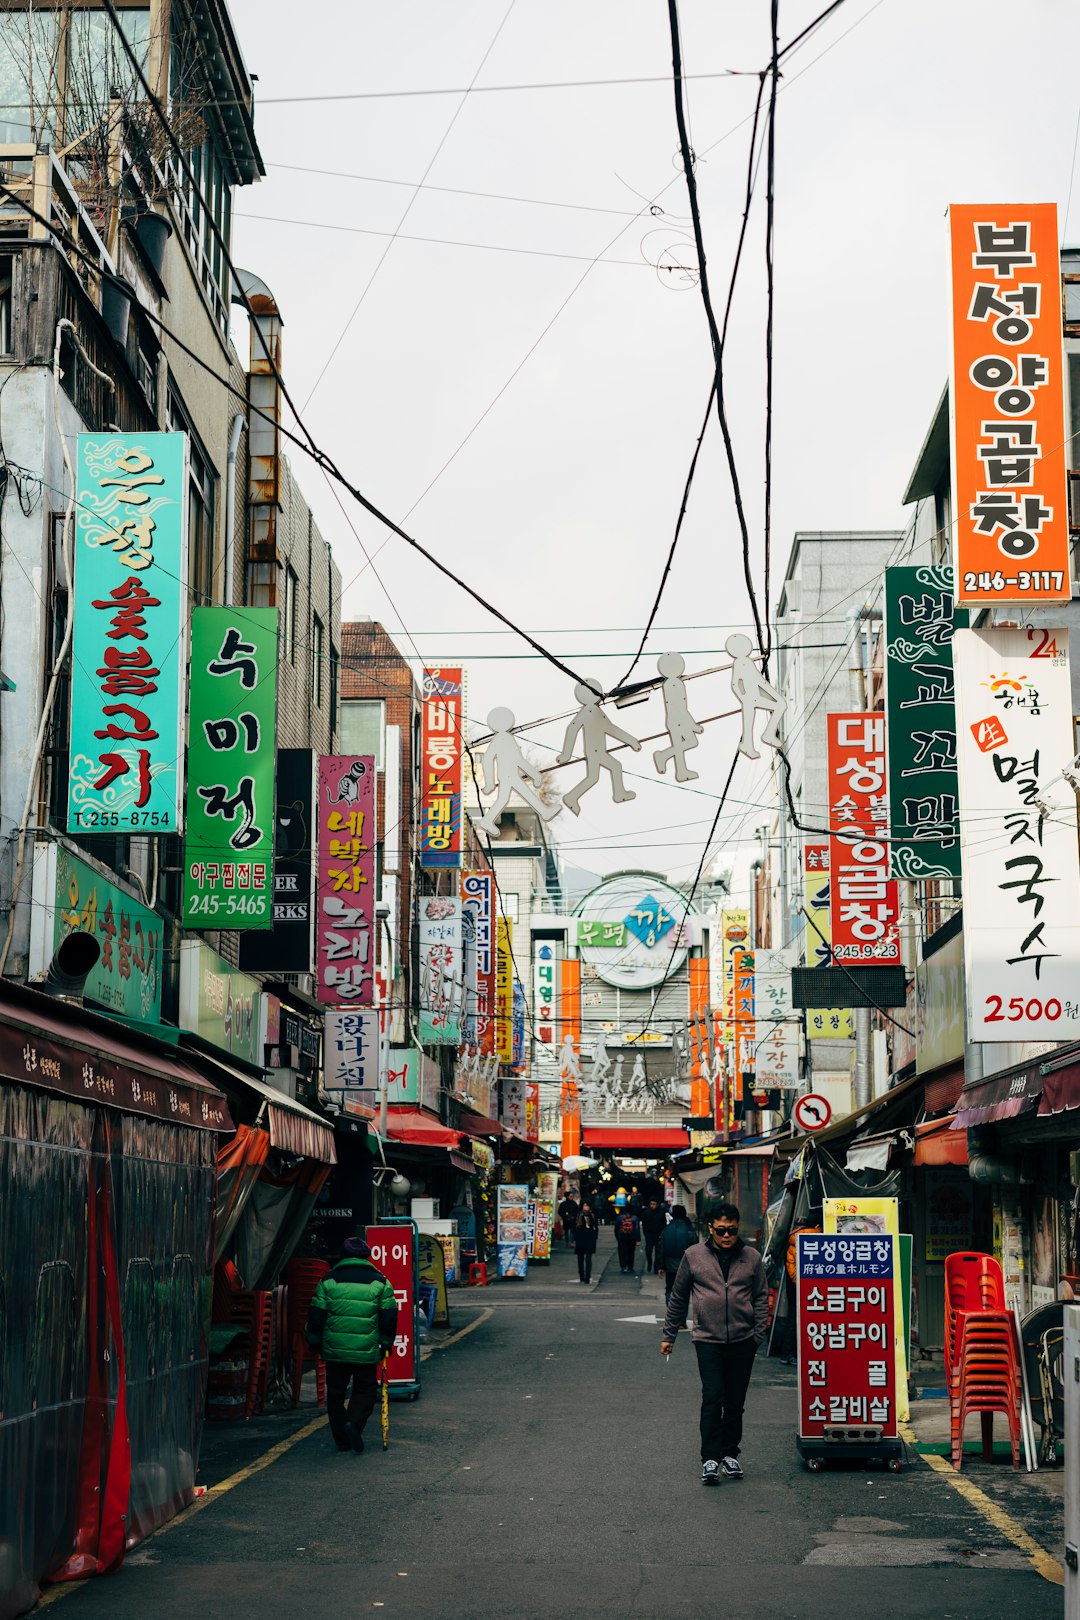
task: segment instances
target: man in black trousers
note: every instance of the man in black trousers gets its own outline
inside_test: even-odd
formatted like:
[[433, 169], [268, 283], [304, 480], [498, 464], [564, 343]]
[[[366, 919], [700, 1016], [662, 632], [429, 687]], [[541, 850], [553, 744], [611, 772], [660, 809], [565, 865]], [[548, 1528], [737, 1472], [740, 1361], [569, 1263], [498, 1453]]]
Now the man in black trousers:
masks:
[[662, 1334], [661, 1354], [671, 1355], [678, 1331], [685, 1326], [691, 1299], [694, 1325], [692, 1335], [702, 1386], [701, 1431], [702, 1484], [716, 1486], [722, 1477], [740, 1480], [745, 1473], [738, 1459], [742, 1435], [744, 1403], [755, 1356], [766, 1335], [768, 1314], [768, 1286], [761, 1254], [739, 1238], [739, 1208], [727, 1202], [716, 1204], [710, 1217], [708, 1239], [686, 1249], [672, 1287]]

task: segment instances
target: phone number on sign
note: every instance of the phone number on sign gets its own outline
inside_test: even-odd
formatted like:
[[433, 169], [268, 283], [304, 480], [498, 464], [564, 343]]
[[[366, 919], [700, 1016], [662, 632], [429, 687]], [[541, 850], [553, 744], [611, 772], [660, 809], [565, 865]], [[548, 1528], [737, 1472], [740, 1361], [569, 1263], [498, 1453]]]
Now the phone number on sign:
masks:
[[195, 895], [189, 897], [186, 909], [185, 916], [218, 916], [222, 917], [260, 915], [270, 903], [267, 893], [251, 893], [246, 895], [239, 894], [227, 895], [217, 894]]
[[1008, 588], [1023, 592], [1038, 591], [1063, 591], [1064, 575], [1062, 571], [1052, 570], [1020, 571], [1015, 576], [1005, 576], [999, 571], [965, 572], [963, 588], [965, 592], [1000, 592]]
[[990, 995], [985, 998], [984, 1021], [988, 1023], [1003, 1021], [1011, 1022], [1045, 1020], [1055, 1022], [1063, 1016], [1073, 1019], [1080, 1010], [1079, 1005], [1068, 1000], [1064, 1004], [1057, 998], [1053, 997], [1044, 1001], [1036, 997], [1013, 996], [1006, 1001], [1001, 995]]
[[155, 827], [168, 828], [172, 819], [169, 813], [164, 811], [127, 811], [123, 812], [86, 809], [75, 812], [73, 819], [84, 829], [95, 827], [103, 828], [134, 827]]

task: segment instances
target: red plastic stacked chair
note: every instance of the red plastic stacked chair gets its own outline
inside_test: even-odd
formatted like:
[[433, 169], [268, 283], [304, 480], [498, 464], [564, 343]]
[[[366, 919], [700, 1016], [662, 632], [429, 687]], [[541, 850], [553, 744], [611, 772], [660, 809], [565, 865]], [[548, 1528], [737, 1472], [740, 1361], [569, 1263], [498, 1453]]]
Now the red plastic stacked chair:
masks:
[[323, 1359], [307, 1342], [304, 1332], [312, 1297], [320, 1280], [329, 1273], [330, 1267], [325, 1261], [309, 1259], [293, 1260], [286, 1269], [287, 1297], [286, 1329], [291, 1369], [292, 1404], [294, 1408], [299, 1404], [304, 1367], [310, 1362], [315, 1366], [317, 1401], [319, 1406], [325, 1406], [325, 1364]]
[[984, 1458], [992, 1458], [993, 1418], [995, 1412], [1005, 1415], [1008, 1425], [1014, 1467], [1019, 1467], [1021, 1377], [1014, 1319], [1006, 1305], [1000, 1264], [991, 1256], [962, 1252], [946, 1259], [946, 1365], [949, 1378], [952, 1455], [953, 1467], [959, 1470], [962, 1465], [964, 1432], [970, 1414], [980, 1414]]

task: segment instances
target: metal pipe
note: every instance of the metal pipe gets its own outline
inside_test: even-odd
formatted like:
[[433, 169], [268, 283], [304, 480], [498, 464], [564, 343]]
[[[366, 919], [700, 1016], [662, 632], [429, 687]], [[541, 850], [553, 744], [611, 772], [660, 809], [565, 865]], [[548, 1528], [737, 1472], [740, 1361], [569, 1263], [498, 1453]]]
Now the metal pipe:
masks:
[[227, 452], [225, 548], [224, 552], [224, 574], [221, 599], [222, 606], [232, 606], [235, 546], [236, 463], [240, 438], [247, 419], [238, 411], [231, 419]]

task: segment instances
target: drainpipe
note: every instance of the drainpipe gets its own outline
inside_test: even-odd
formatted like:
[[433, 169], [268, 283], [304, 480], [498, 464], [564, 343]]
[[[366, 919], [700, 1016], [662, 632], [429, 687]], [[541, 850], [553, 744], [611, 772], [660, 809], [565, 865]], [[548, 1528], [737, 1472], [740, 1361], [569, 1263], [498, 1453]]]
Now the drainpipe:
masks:
[[276, 299], [262, 280], [249, 271], [238, 269], [235, 277], [244, 297], [234, 291], [233, 302], [246, 302], [251, 314], [247, 387], [250, 416], [248, 438], [248, 526], [245, 580], [245, 600], [250, 606], [277, 606], [278, 530], [281, 496], [281, 400], [282, 320]]
[[[855, 1047], [854, 1102], [856, 1110], [866, 1107], [872, 1100], [872, 1058], [871, 1015], [869, 1007], [854, 1009]], [[864, 606], [851, 609], [847, 616], [849, 623], [849, 701], [854, 711], [865, 711], [867, 706], [863, 635], [863, 622], [870, 611]]]
[[233, 595], [235, 537], [236, 463], [240, 437], [246, 421], [244, 414], [238, 412], [231, 419], [227, 453], [226, 500], [226, 520], [223, 587], [221, 601], [223, 606], [231, 606]]

